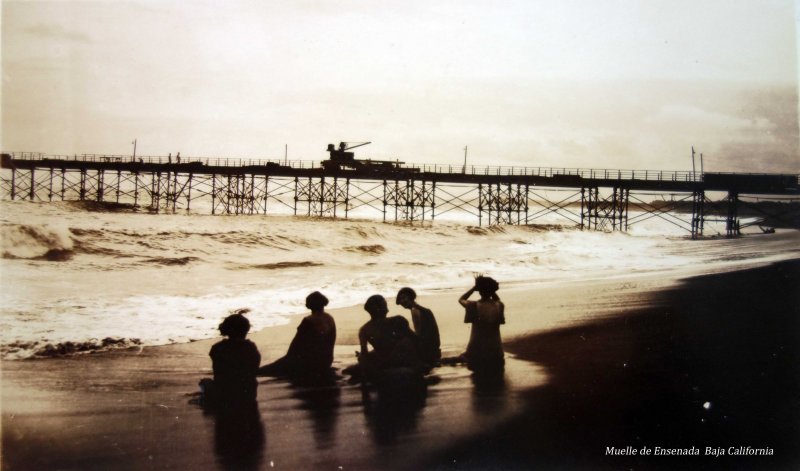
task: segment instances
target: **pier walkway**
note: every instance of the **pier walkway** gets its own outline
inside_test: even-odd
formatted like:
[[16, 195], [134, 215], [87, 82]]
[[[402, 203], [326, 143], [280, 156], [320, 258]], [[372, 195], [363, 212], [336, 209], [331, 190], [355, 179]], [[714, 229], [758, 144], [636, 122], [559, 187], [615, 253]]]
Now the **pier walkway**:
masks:
[[[793, 224], [785, 206], [800, 199], [800, 185], [797, 174], [700, 173], [681, 171], [479, 166], [372, 164], [370, 160], [359, 160], [357, 168], [325, 168], [321, 161], [290, 161], [88, 154], [71, 156], [34, 153], [11, 153], [2, 155], [1, 191], [4, 197], [39, 201], [78, 200], [130, 205], [155, 211], [205, 210], [215, 214], [290, 214], [323, 217], [382, 216], [383, 220], [426, 221], [455, 212], [475, 216], [478, 224], [533, 224], [546, 216], [586, 229], [625, 231], [632, 225], [654, 217], [665, 219], [697, 237], [702, 236], [705, 221], [724, 220], [728, 237], [739, 234], [741, 209], [747, 205], [766, 225]], [[720, 197], [715, 201], [708, 197], [718, 192]], [[763, 201], [774, 202], [764, 210]]]

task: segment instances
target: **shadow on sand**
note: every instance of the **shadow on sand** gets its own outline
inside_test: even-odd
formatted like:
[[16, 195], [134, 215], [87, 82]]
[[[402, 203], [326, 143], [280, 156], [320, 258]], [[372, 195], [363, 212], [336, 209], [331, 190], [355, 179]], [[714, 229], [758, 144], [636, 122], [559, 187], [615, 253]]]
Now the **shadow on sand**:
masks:
[[[792, 261], [750, 270], [688, 279], [676, 288], [658, 293], [649, 308], [627, 314], [560, 329], [509, 342], [506, 350], [545, 367], [551, 381], [526, 393], [524, 411], [498, 427], [443, 451], [425, 467], [438, 469], [797, 469], [800, 462], [800, 335], [800, 290], [790, 288], [800, 286], [800, 262]], [[607, 447], [630, 447], [697, 449], [700, 456], [608, 456]], [[771, 456], [741, 455], [742, 447], [773, 449]], [[706, 455], [706, 447], [724, 449], [725, 456]]]
[[214, 424], [214, 450], [219, 463], [224, 470], [257, 470], [262, 469], [263, 454], [266, 443], [266, 435], [257, 402], [253, 401], [234, 406], [211, 408], [203, 408], [207, 414], [213, 416]]

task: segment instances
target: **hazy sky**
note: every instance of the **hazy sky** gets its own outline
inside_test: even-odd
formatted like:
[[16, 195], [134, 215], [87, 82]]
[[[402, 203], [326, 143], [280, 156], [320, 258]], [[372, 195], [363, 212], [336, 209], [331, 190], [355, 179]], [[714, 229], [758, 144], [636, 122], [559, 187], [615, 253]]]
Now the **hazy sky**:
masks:
[[373, 140], [359, 155], [421, 163], [461, 163], [467, 145], [471, 164], [691, 170], [690, 146], [704, 153], [706, 170], [800, 172], [798, 144], [798, 3], [786, 0], [741, 0], [363, 1], [12, 1], [2, 0], [2, 150], [56, 153], [132, 153], [132, 139], [138, 138], [137, 154], [282, 158], [287, 143], [290, 159], [323, 160], [327, 142]]

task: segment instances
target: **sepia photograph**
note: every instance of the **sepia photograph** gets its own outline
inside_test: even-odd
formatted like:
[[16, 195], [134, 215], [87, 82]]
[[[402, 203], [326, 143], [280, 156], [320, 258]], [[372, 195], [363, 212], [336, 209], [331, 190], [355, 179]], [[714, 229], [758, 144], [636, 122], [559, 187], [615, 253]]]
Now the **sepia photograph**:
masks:
[[800, 464], [800, 125], [798, 38], [800, 0], [442, 0], [296, 0], [0, 0], [0, 154], [0, 470], [112, 470], [797, 470]]

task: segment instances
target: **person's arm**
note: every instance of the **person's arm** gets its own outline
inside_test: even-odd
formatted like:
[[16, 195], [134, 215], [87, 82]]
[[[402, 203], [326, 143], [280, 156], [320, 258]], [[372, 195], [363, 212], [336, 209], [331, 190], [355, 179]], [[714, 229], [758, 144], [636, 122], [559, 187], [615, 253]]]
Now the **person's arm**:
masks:
[[261, 357], [260, 353], [256, 345], [251, 340], [250, 343], [251, 351], [248, 368], [254, 376], [258, 371], [260, 365]]
[[302, 352], [307, 346], [309, 335], [312, 329], [305, 317], [299, 325], [287, 351], [287, 356], [292, 356]]
[[475, 291], [475, 287], [473, 286], [459, 298], [459, 304], [460, 304], [465, 307], [468, 305], [468, 299]]
[[359, 331], [358, 337], [359, 335], [360, 348], [361, 348], [360, 352], [362, 355], [367, 353], [368, 346], [367, 339], [368, 336], [363, 327]]
[[422, 328], [422, 312], [419, 306], [414, 305], [410, 311], [412, 322], [413, 327], [415, 332], [418, 333]]

